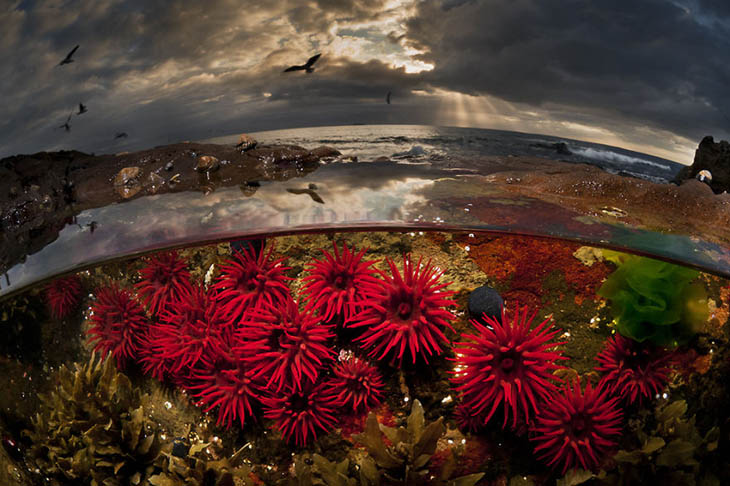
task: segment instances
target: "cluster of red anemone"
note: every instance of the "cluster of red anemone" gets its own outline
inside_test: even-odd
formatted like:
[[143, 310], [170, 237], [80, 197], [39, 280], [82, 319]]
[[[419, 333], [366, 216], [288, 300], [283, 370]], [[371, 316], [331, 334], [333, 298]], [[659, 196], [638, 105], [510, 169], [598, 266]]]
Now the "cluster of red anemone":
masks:
[[666, 387], [672, 364], [672, 355], [669, 351], [616, 335], [608, 339], [603, 350], [598, 356], [599, 366], [595, 369], [604, 375], [595, 388], [588, 382], [583, 390], [577, 378], [572, 384], [566, 384], [553, 373], [560, 368], [559, 361], [565, 359], [561, 348], [564, 343], [553, 341], [559, 331], [546, 320], [532, 328], [533, 315], [528, 317], [527, 309], [516, 308], [511, 319], [503, 308], [501, 321], [485, 315], [482, 320], [471, 320], [477, 334], [462, 333], [464, 341], [455, 345], [455, 366], [452, 381], [461, 399], [455, 414], [456, 423], [464, 430], [475, 432], [487, 424], [501, 406], [503, 410], [502, 428], [506, 426], [510, 415], [512, 430], [526, 424], [538, 458], [552, 467], [565, 471], [575, 468], [597, 471], [616, 446], [622, 423], [621, 402], [634, 403], [653, 396]]
[[[301, 308], [290, 292], [283, 258], [274, 258], [273, 246], [257, 254], [252, 248], [238, 252], [220, 266], [220, 274], [208, 290], [192, 281], [183, 259], [173, 252], [149, 257], [133, 293], [114, 285], [97, 291], [90, 318], [89, 339], [98, 351], [111, 352], [120, 367], [136, 359], [146, 373], [186, 389], [207, 412], [218, 409], [218, 424], [227, 427], [256, 418], [261, 408], [264, 417], [273, 421], [284, 439], [302, 446], [336, 426], [338, 416], [347, 411], [360, 414], [378, 405], [384, 396], [384, 382], [377, 368], [360, 357], [349, 356], [337, 361], [331, 345], [336, 327], [361, 331], [356, 341], [369, 358], [399, 367], [442, 354], [450, 344], [446, 333], [455, 317], [447, 308], [455, 304], [438, 267], [404, 256], [401, 272], [393, 260], [386, 259], [388, 272], [374, 269], [374, 261], [364, 260], [365, 252], [335, 245], [333, 254], [323, 249], [323, 258], [310, 263], [301, 296], [308, 302]], [[455, 370], [451, 379], [460, 397], [456, 418], [461, 427], [474, 431], [488, 424], [501, 407], [503, 427], [527, 427], [539, 457], [552, 467], [597, 469], [614, 445], [621, 426], [620, 400], [639, 401], [660, 391], [666, 383], [670, 364], [669, 354], [615, 336], [598, 357], [603, 378], [597, 387], [563, 384], [555, 374], [563, 357], [562, 343], [555, 340], [559, 331], [548, 318], [533, 327], [534, 315], [518, 307], [510, 314], [503, 310], [501, 321], [490, 317], [472, 323], [475, 333], [464, 333], [454, 349]], [[73, 307], [68, 298], [56, 297], [59, 309]]]
[[325, 258], [312, 264], [304, 293], [310, 300], [302, 311], [290, 293], [283, 258], [274, 258], [273, 246], [259, 253], [250, 248], [236, 253], [221, 265], [220, 274], [208, 289], [192, 281], [185, 260], [175, 252], [166, 252], [147, 258], [134, 292], [114, 284], [96, 291], [87, 333], [96, 350], [113, 354], [120, 368], [134, 359], [147, 374], [185, 389], [206, 412], [217, 410], [217, 424], [228, 427], [256, 418], [261, 408], [265, 417], [274, 421], [284, 439], [302, 445], [334, 427], [338, 416], [346, 412], [362, 414], [382, 401], [384, 385], [378, 369], [359, 358], [349, 358], [335, 364], [335, 352], [330, 348], [335, 322], [345, 322], [367, 297], [367, 285], [377, 284], [372, 262], [362, 262], [364, 251], [355, 253], [345, 246], [341, 253], [335, 244], [334, 256], [323, 250]]

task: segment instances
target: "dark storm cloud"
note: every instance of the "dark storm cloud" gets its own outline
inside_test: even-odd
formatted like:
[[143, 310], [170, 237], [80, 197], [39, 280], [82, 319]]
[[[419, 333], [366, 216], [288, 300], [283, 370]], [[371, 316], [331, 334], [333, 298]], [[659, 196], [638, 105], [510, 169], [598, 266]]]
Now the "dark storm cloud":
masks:
[[[138, 2], [99, 0], [64, 2], [50, 0], [34, 2], [16, 2], [0, 14], [0, 53], [3, 57], [3, 74], [0, 78], [0, 92], [13, 94], [0, 122], [0, 156], [16, 152], [71, 147], [93, 150], [108, 148], [103, 132], [126, 131], [137, 134], [163, 130], [162, 134], [192, 132], [179, 126], [198, 124], [208, 131], [220, 119], [232, 119], [233, 112], [251, 114], [272, 107], [264, 102], [263, 92], [280, 92], [291, 84], [292, 91], [301, 90], [294, 81], [281, 76], [283, 67], [306, 59], [317, 44], [331, 41], [334, 35], [326, 29], [335, 21], [359, 22], [376, 20], [386, 12], [383, 1], [372, 2], [321, 0], [300, 6], [295, 2], [218, 0], [195, 2], [185, 0]], [[87, 104], [90, 112], [72, 119], [70, 133], [56, 129], [80, 101]], [[81, 45], [72, 64], [60, 67], [55, 66], [76, 43]], [[340, 92], [342, 83], [333, 82], [321, 89], [335, 95]], [[131, 135], [129, 143], [142, 140]], [[354, 80], [360, 92], [364, 86]]]
[[[631, 142], [668, 146], [673, 142], [656, 140], [657, 128], [695, 140], [709, 132], [719, 136], [730, 133], [730, 8], [728, 2], [713, 0], [582, 2], [567, 0], [449, 0], [399, 4], [390, 0], [236, 1], [41, 0], [16, 2], [0, 10], [0, 93], [4, 94], [0, 129], [0, 157], [14, 153], [73, 148], [88, 151], [128, 150], [184, 139], [199, 139], [224, 133], [340, 123], [454, 123], [460, 120], [443, 115], [453, 92], [484, 96], [494, 101], [495, 116], [538, 122], [513, 129], [551, 132], [568, 123], [600, 128]], [[280, 72], [287, 66], [305, 62], [314, 52], [324, 52], [313, 74]], [[413, 47], [423, 52], [414, 56], [434, 66], [433, 71], [414, 72], [405, 49]], [[71, 132], [58, 128], [81, 101], [90, 111], [71, 119]], [[75, 44], [81, 44], [72, 64], [56, 67]], [[129, 132], [129, 139], [113, 140], [115, 132]], [[393, 105], [384, 105], [388, 91], [393, 92]]]
[[727, 2], [702, 1], [702, 6], [694, 9], [683, 7], [682, 2], [628, 0], [607, 2], [568, 1], [492, 0], [479, 2], [420, 3], [418, 12], [408, 23], [407, 43], [425, 52], [422, 59], [435, 65], [435, 69], [424, 77], [434, 85], [471, 94], [489, 94], [505, 100], [540, 107], [556, 106], [565, 113], [589, 113], [596, 125], [601, 125], [602, 119], [630, 121], [635, 124], [646, 124], [697, 139], [711, 130], [726, 134], [730, 131], [729, 122], [721, 112], [730, 112], [730, 57], [730, 40], [725, 29], [717, 24], [727, 12]]
[[362, 102], [383, 102], [388, 91], [399, 97], [409, 97], [411, 90], [425, 86], [419, 74], [407, 74], [404, 68], [395, 69], [380, 61], [356, 62], [343, 58], [325, 60], [323, 66], [317, 72], [322, 75], [299, 77], [287, 76], [285, 80], [272, 91], [271, 101], [288, 99], [297, 104], [320, 104], [328, 100], [344, 99]]

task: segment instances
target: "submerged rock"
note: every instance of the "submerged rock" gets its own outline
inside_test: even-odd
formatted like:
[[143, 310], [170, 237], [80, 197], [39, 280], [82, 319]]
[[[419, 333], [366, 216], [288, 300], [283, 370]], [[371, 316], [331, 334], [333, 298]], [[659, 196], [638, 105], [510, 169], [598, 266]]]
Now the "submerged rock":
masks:
[[500, 294], [494, 289], [486, 285], [484, 285], [471, 292], [468, 302], [468, 308], [471, 318], [484, 322], [485, 315], [501, 322], [501, 314], [504, 301]]

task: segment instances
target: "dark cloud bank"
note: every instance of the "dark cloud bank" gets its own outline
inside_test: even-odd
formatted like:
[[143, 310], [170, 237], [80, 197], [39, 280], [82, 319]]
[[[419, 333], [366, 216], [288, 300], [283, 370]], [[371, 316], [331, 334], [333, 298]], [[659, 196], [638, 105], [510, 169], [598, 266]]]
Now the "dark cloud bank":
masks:
[[[70, 147], [90, 151], [114, 151], [235, 132], [332, 124], [365, 123], [431, 123], [438, 118], [438, 98], [412, 94], [453, 92], [493, 97], [525, 110], [536, 110], [549, 121], [577, 123], [608, 130], [633, 143], [671, 149], [672, 140], [650, 140], [653, 133], [665, 133], [695, 142], [707, 133], [726, 138], [730, 130], [730, 3], [714, 0], [581, 2], [565, 0], [424, 1], [417, 4], [328, 0], [312, 2], [277, 1], [237, 2], [231, 0], [152, 2], [92, 0], [66, 1], [16, 1], [0, 8], [0, 55], [3, 61], [0, 89], [4, 99], [0, 124], [0, 155]], [[411, 49], [421, 52], [413, 57], [433, 65], [433, 70], [415, 73], [369, 54]], [[292, 63], [300, 63], [317, 50], [324, 53], [314, 74], [282, 75], [281, 70]], [[57, 128], [81, 101], [89, 106], [89, 113], [73, 117], [71, 133]], [[55, 66], [75, 44], [81, 44], [74, 64]], [[360, 39], [339, 35], [335, 27], [365, 32]], [[398, 105], [384, 110], [384, 95], [391, 90]], [[114, 142], [117, 131], [128, 131], [130, 138]], [[345, 41], [357, 43], [354, 51], [339, 47]]]

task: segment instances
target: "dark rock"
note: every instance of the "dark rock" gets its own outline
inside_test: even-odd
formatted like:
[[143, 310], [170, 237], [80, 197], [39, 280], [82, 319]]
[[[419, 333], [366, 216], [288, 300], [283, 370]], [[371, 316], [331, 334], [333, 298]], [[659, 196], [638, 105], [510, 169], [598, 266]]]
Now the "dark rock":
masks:
[[205, 155], [198, 158], [195, 170], [199, 172], [214, 172], [220, 168], [220, 163], [218, 158], [213, 156]]
[[[305, 148], [294, 146], [266, 146], [243, 152], [231, 146], [193, 143], [179, 143], [136, 152], [93, 156], [74, 151], [65, 151], [12, 156], [0, 160], [0, 274], [56, 239], [64, 226], [73, 222], [73, 217], [84, 210], [135, 199], [152, 193], [157, 194], [198, 190], [205, 184], [210, 192], [218, 187], [238, 185], [241, 181], [281, 181], [305, 176], [320, 166], [320, 159]], [[196, 154], [202, 154], [232, 163], [220, 164], [215, 177], [201, 177], [201, 173], [193, 170], [185, 170], [175, 173], [174, 168], [195, 167], [201, 157]], [[252, 195], [258, 187], [258, 182], [250, 182], [240, 186], [246, 195]], [[158, 174], [168, 169], [172, 174], [164, 184], [150, 173]], [[114, 185], [115, 179], [123, 168], [139, 168], [135, 177], [128, 171], [119, 176], [119, 185]]]
[[484, 285], [471, 292], [468, 302], [468, 310], [471, 318], [484, 322], [484, 315], [491, 317], [496, 320], [501, 321], [501, 315], [504, 302], [499, 293], [494, 289], [486, 285]]
[[250, 150], [255, 148], [257, 144], [256, 140], [250, 136], [246, 134], [241, 134], [238, 142], [235, 147], [243, 152]]
[[230, 243], [231, 248], [233, 252], [237, 252], [244, 253], [248, 251], [252, 251], [257, 258], [263, 248], [265, 244], [265, 239], [245, 239], [243, 240], [237, 240]]
[[555, 149], [558, 154], [567, 155], [572, 155], [572, 153], [569, 149], [567, 144], [564, 142], [558, 142], [553, 144], [553, 148]]
[[568, 146], [566, 142], [556, 142], [551, 144], [545, 143], [533, 143], [529, 145], [532, 147], [539, 148], [543, 149], [554, 150], [559, 154], [564, 155], [573, 155]]
[[332, 147], [326, 146], [321, 146], [312, 150], [310, 153], [322, 159], [333, 159], [343, 154], [339, 151]]
[[703, 170], [709, 171], [712, 175], [712, 181], [706, 181], [716, 195], [726, 191], [730, 192], [730, 144], [726, 141], [715, 142], [712, 136], [706, 136], [701, 141], [695, 153], [693, 164], [680, 170], [675, 177], [673, 182], [680, 184], [685, 180], [696, 178], [698, 173]]
[[180, 438], [174, 440], [172, 449], [171, 454], [176, 457], [182, 458], [186, 458], [190, 449], [190, 446], [186, 444], [184, 440]]

